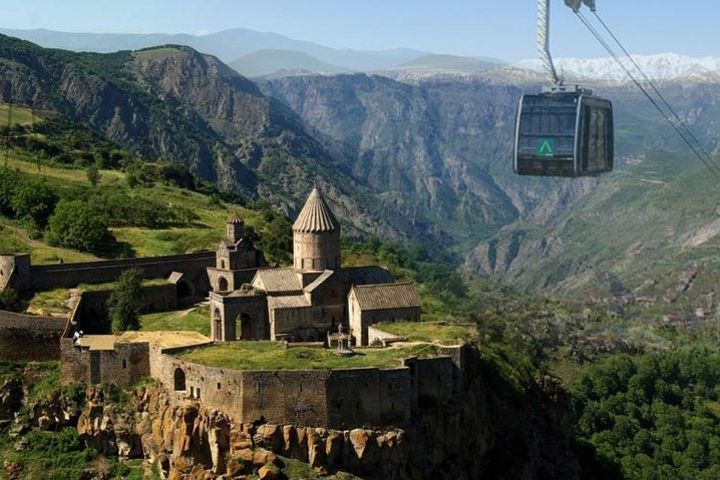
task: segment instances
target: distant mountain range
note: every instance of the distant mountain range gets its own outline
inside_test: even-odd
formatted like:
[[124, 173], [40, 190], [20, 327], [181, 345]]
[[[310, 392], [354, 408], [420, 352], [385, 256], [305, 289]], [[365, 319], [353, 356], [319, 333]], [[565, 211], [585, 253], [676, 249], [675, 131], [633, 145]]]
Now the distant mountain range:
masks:
[[[712, 57], [693, 57], [672, 53], [651, 55], [633, 55], [633, 57], [649, 78], [666, 80], [690, 77], [720, 70], [720, 58]], [[611, 58], [584, 59], [580, 58], [560, 58], [555, 60], [556, 66], [567, 76], [574, 76], [600, 80], [619, 81], [629, 80], [627, 76], [621, 67]], [[540, 71], [544, 70], [539, 59], [519, 61], [517, 67]], [[632, 67], [631, 63], [625, 60], [627, 66]]]
[[325, 62], [302, 52], [287, 50], [274, 50], [268, 49], [254, 52], [239, 58], [229, 63], [231, 67], [246, 77], [264, 77], [281, 75], [304, 74], [310, 73], [317, 74], [329, 74], [350, 73], [352, 70]]
[[[10, 36], [30, 41], [44, 47], [80, 51], [107, 53], [123, 50], [133, 50], [167, 44], [188, 46], [203, 53], [214, 55], [224, 62], [231, 63], [249, 54], [263, 50], [296, 52], [315, 58], [310, 66], [319, 61], [345, 69], [359, 71], [370, 71], [388, 68], [422, 56], [428, 53], [409, 49], [394, 49], [375, 51], [330, 48], [310, 42], [297, 40], [273, 33], [262, 32], [241, 28], [237, 28], [206, 35], [172, 34], [157, 33], [153, 34], [95, 33], [61, 32], [43, 29], [27, 30], [6, 29], [0, 28], [0, 33]], [[292, 67], [284, 66], [279, 69], [292, 69]], [[297, 67], [297, 57], [293, 59]]]

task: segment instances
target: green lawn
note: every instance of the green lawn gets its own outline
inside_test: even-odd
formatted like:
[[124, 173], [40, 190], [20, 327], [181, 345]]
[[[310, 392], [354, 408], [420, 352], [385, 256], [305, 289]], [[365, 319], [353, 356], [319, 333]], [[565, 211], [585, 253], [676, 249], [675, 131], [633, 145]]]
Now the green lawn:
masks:
[[55, 289], [55, 290], [36, 292], [28, 302], [27, 312], [38, 315], [50, 315], [55, 313], [70, 314], [70, 309], [68, 306], [68, 301], [70, 297], [70, 293], [68, 289]]
[[402, 337], [406, 338], [410, 341], [420, 341], [437, 343], [445, 345], [453, 345], [468, 342], [476, 338], [478, 334], [476, 327], [473, 325], [462, 325], [446, 323], [428, 322], [397, 322], [393, 323], [378, 324], [374, 326], [384, 331]]
[[184, 360], [215, 367], [220, 367], [237, 370], [324, 370], [375, 367], [386, 368], [400, 366], [403, 359], [413, 356], [425, 357], [437, 355], [439, 350], [438, 346], [429, 344], [415, 345], [402, 348], [370, 349], [356, 349], [357, 356], [345, 357], [337, 355], [335, 349], [311, 348], [306, 347], [286, 348], [284, 343], [265, 341], [241, 341], [192, 349], [179, 355]]
[[141, 331], [196, 331], [206, 336], [210, 336], [210, 320], [209, 307], [205, 305], [187, 310], [149, 314], [141, 316]]
[[[11, 125], [29, 125], [33, 123], [33, 120], [39, 123], [41, 119], [37, 115], [33, 116], [31, 111], [13, 104], [11, 115]], [[5, 103], [0, 103], [0, 125], [6, 126], [8, 121], [9, 113], [9, 105]]]

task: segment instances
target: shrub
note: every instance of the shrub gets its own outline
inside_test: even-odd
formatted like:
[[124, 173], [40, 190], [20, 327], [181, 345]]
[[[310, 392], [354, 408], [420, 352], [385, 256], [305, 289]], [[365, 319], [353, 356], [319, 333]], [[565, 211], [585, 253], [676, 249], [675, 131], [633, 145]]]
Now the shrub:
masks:
[[58, 201], [58, 197], [55, 192], [48, 184], [38, 181], [30, 181], [28, 180], [21, 183], [15, 190], [12, 200], [12, 207], [16, 217], [22, 219], [31, 221], [40, 228], [44, 228], [47, 225], [49, 216], [51, 215]]
[[10, 311], [16, 312], [20, 312], [24, 310], [24, 306], [21, 300], [16, 291], [10, 288], [8, 288], [0, 292], [0, 309]]
[[77, 200], [63, 200], [58, 203], [54, 214], [50, 218], [48, 228], [45, 235], [46, 241], [52, 245], [86, 251], [98, 251], [104, 244], [112, 239], [108, 228], [107, 219], [93, 205]]

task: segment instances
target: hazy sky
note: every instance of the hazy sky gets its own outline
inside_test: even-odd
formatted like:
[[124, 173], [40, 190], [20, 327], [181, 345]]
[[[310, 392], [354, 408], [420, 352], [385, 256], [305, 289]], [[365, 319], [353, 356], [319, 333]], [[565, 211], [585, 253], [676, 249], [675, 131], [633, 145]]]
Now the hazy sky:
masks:
[[[372, 49], [407, 47], [436, 52], [486, 56], [513, 61], [535, 56], [535, 27], [536, 5], [534, 0], [197, 0], [2, 0], [3, 7], [0, 26], [19, 29], [42, 28], [67, 31], [102, 32], [158, 32], [202, 34], [237, 27], [273, 32], [338, 48]], [[720, 16], [720, 2], [716, 0], [597, 0], [600, 13], [634, 53], [661, 53], [670, 51], [697, 56], [707, 55], [720, 56], [720, 31], [716, 25]], [[551, 0], [554, 14], [553, 50], [556, 55], [590, 57], [604, 54], [590, 35], [560, 0]]]

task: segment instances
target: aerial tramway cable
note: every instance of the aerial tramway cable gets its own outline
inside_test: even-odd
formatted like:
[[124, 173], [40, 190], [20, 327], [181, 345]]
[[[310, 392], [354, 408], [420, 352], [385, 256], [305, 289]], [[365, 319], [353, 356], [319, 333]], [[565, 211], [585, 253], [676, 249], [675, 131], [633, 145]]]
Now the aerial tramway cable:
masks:
[[695, 135], [689, 127], [683, 120], [661, 92], [654, 81], [646, 74], [627, 49], [606, 23], [599, 15], [596, 11], [592, 11], [597, 20], [620, 48], [631, 63], [642, 76], [644, 80], [652, 89], [667, 109], [668, 109], [679, 125], [681, 125], [687, 134], [695, 143], [698, 148], [704, 155], [708, 159], [713, 162], [712, 157], [703, 146], [699, 139]]
[[[578, 10], [574, 10], [575, 14], [592, 34], [632, 81], [672, 127], [684, 142], [710, 171], [720, 180], [720, 169], [706, 152], [707, 158], [705, 158], [698, 148], [702, 149], [698, 141], [698, 146], [693, 145], [693, 143], [686, 133], [678, 126], [659, 104], [657, 100], [652, 96], [642, 84], [633, 74], [627, 66], [621, 61], [616, 53], [584, 15]], [[684, 123], [680, 119], [680, 124], [688, 130]], [[690, 131], [691, 138], [697, 139]]]

